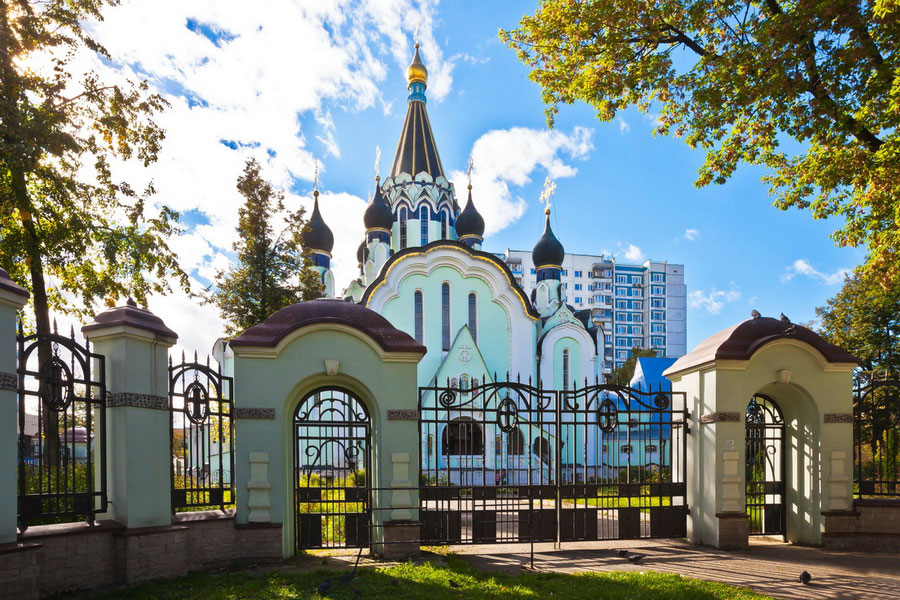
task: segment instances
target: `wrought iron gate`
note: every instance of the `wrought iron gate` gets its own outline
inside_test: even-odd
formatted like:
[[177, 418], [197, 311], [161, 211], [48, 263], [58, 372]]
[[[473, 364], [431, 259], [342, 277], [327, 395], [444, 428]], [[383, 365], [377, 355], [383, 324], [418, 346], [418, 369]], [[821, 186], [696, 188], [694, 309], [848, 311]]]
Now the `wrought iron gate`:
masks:
[[210, 367], [208, 357], [206, 364], [200, 364], [195, 353], [193, 362], [187, 362], [183, 354], [179, 365], [169, 364], [169, 389], [170, 435], [173, 458], [171, 468], [172, 510], [193, 507], [218, 507], [224, 510], [235, 503], [233, 479], [234, 466], [232, 413], [233, 401], [233, 379]]
[[74, 328], [68, 337], [59, 334], [54, 320], [53, 333], [25, 335], [20, 321], [17, 336], [17, 366], [18, 502], [18, 527], [23, 532], [29, 525], [73, 521], [80, 517], [92, 522], [96, 514], [106, 511], [108, 506], [106, 472], [106, 411], [105, 356], [91, 352], [88, 341], [83, 346], [75, 340]]
[[300, 402], [294, 417], [294, 432], [295, 549], [343, 547], [367, 547], [369, 543], [369, 529], [371, 518], [369, 499], [369, 472], [371, 449], [371, 420], [365, 405], [347, 390], [332, 387], [318, 389]]
[[746, 412], [746, 509], [749, 519], [749, 535], [784, 535], [786, 519], [785, 509], [784, 486], [785, 461], [784, 422], [782, 414], [776, 403], [767, 396], [758, 394], [751, 399]]
[[687, 426], [684, 394], [596, 384], [573, 390], [555, 391], [514, 380], [466, 387], [434, 386], [419, 389], [419, 425], [421, 446], [420, 517], [423, 524], [423, 543], [475, 543], [614, 539], [685, 536], [686, 508], [684, 473]]

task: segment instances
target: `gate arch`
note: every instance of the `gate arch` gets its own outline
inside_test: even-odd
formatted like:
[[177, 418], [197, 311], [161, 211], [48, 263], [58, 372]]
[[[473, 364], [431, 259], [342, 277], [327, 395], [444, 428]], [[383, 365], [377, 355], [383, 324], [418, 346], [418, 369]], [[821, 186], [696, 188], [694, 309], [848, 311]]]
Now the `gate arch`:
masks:
[[786, 535], [785, 488], [785, 421], [781, 409], [771, 397], [757, 392], [751, 399], [747, 406], [745, 420], [745, 441], [746, 511], [749, 518], [749, 535]]
[[306, 394], [297, 406], [293, 414], [295, 549], [346, 547], [365, 547], [369, 545], [369, 528], [371, 520], [370, 489], [372, 454], [372, 419], [364, 402], [350, 390], [339, 386], [324, 386]]

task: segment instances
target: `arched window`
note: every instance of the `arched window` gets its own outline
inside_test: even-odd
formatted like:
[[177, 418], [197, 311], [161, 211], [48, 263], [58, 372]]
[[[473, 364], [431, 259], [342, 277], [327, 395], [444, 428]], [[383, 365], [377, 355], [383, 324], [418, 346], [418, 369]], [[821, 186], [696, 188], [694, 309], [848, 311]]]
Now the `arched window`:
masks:
[[477, 342], [477, 297], [475, 293], [470, 293], [468, 297], [468, 326], [472, 336]]
[[442, 284], [442, 351], [449, 351], [451, 342], [450, 337], [450, 285], [446, 282]]
[[422, 292], [417, 290], [414, 295], [414, 336], [416, 341], [421, 344], [424, 338], [424, 317], [423, 296]]
[[429, 217], [428, 209], [425, 205], [420, 208], [420, 217], [421, 239], [421, 245], [425, 246], [428, 242]]
[[551, 446], [548, 440], [543, 437], [539, 437], [535, 439], [532, 450], [534, 454], [538, 456], [543, 463], [547, 464], [551, 464]]
[[563, 350], [562, 358], [563, 366], [562, 364], [563, 374], [563, 390], [569, 390], [570, 360], [570, 354], [568, 348]]
[[454, 456], [463, 455], [484, 455], [484, 437], [480, 426], [467, 417], [461, 417], [448, 424], [442, 433], [441, 446], [442, 455]]
[[525, 454], [525, 444], [524, 437], [521, 431], [517, 426], [507, 434], [507, 455], [521, 455]]
[[406, 248], [407, 244], [407, 211], [405, 207], [401, 207], [399, 210], [399, 237], [400, 235], [399, 247], [401, 250]]
[[441, 210], [441, 238], [445, 240], [449, 238], [449, 219], [448, 214], [446, 210]]

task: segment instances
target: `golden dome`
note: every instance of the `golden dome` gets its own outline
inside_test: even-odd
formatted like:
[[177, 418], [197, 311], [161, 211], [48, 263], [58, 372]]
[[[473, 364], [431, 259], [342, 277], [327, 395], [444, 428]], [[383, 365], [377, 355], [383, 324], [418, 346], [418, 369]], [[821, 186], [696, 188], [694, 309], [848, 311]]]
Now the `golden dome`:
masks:
[[419, 55], [419, 44], [415, 43], [415, 54], [412, 62], [407, 69], [407, 74], [408, 84], [418, 83], [427, 84], [427, 70], [425, 66], [421, 61]]

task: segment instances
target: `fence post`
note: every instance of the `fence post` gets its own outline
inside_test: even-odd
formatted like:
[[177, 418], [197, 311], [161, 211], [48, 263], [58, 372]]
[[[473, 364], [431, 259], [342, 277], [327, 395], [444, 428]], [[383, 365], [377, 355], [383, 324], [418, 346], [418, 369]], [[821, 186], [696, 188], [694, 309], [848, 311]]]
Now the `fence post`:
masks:
[[166, 326], [160, 318], [137, 306], [130, 298], [125, 306], [116, 307], [95, 316], [95, 321], [81, 328], [84, 335], [93, 343], [95, 352], [106, 356], [107, 412], [107, 464], [110, 516], [130, 528], [171, 524], [171, 489], [170, 472], [172, 457], [170, 435], [167, 358], [168, 350], [177, 341], [177, 334]]
[[0, 544], [15, 542], [17, 538], [17, 422], [17, 397], [16, 318], [16, 312], [24, 306], [29, 296], [27, 291], [12, 281], [5, 270], [0, 269]]

